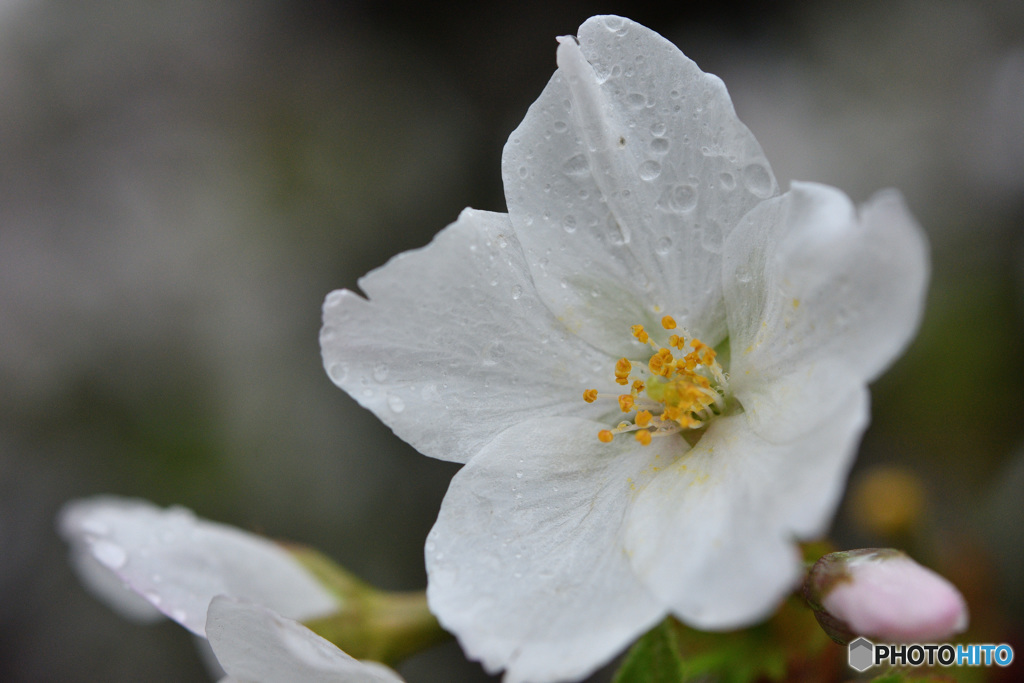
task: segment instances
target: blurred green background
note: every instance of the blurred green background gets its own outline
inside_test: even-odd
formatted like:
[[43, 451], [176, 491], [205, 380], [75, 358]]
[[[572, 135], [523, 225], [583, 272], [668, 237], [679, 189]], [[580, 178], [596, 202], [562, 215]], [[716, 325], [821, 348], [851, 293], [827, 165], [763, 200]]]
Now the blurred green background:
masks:
[[[317, 546], [368, 580], [388, 589], [423, 588], [422, 546], [455, 466], [419, 456], [329, 382], [320, 364], [317, 340], [322, 298], [403, 250], [422, 246], [466, 206], [504, 211], [499, 166], [502, 145], [555, 69], [555, 40], [595, 13], [618, 12], [656, 29], [729, 86], [737, 111], [761, 142], [783, 189], [794, 178], [835, 184], [860, 202], [887, 185], [900, 188], [932, 240], [934, 273], [923, 331], [903, 360], [874, 386], [874, 416], [833, 535], [840, 547], [899, 545], [958, 583], [972, 607], [972, 641], [1021, 643], [1024, 607], [1024, 4], [1018, 0], [753, 3], [526, 1], [513, 3], [117, 1], [102, 3], [0, 2], [0, 681], [182, 681], [207, 676], [186, 632], [170, 622], [144, 627], [125, 622], [82, 590], [52, 523], [62, 503], [75, 497], [111, 493], [185, 505], [206, 517]], [[419, 655], [400, 669], [411, 681], [487, 679], [453, 644]]]

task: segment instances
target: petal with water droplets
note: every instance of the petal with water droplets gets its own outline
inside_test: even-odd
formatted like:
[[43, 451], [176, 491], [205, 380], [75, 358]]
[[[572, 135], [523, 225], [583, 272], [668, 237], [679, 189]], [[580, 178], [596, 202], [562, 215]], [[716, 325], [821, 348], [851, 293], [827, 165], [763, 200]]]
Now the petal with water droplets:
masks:
[[[267, 539], [232, 527], [203, 520], [183, 508], [162, 509], [144, 501], [105, 497], [70, 502], [61, 512], [59, 526], [63, 537], [71, 544], [73, 554], [87, 554], [97, 562], [92, 569], [108, 571], [158, 610], [198, 635], [204, 635], [207, 608], [214, 595], [224, 594], [256, 601], [290, 617], [307, 619], [330, 614], [338, 608], [337, 600], [303, 568], [287, 550]], [[112, 581], [100, 586], [94, 581], [89, 584], [106, 600], [113, 603], [120, 597]]]

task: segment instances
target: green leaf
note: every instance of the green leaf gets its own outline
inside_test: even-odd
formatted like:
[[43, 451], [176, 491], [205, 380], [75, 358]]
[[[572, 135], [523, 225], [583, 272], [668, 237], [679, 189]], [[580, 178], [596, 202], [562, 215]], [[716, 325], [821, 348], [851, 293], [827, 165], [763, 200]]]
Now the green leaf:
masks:
[[770, 621], [747, 629], [720, 633], [701, 632], [683, 625], [670, 617], [644, 636], [631, 648], [615, 678], [613, 683], [680, 683], [688, 681], [714, 681], [722, 683], [752, 683], [756, 681], [777, 681], [801, 677], [805, 680], [835, 680], [839, 649], [819, 628], [811, 612], [800, 598], [793, 597], [783, 604]]

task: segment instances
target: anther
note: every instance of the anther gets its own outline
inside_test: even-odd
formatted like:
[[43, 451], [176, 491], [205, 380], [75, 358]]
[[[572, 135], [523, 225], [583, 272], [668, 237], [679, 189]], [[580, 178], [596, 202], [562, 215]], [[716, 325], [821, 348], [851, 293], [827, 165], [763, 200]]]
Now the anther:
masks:
[[595, 402], [598, 396], [598, 391], [595, 389], [588, 389], [583, 392], [583, 400], [588, 403], [592, 403]]
[[676, 322], [671, 316], [667, 315], [662, 318], [661, 323], [665, 330], [670, 330], [675, 329], [677, 326]]
[[608, 430], [601, 430], [598, 434], [598, 440], [604, 443], [610, 443], [613, 439], [613, 435], [612, 431]]
[[646, 430], [641, 430], [636, 432], [635, 439], [643, 445], [646, 446], [650, 444], [652, 439], [651, 431]]
[[634, 404], [634, 399], [632, 395], [627, 394], [623, 394], [618, 397], [619, 406], [622, 412], [627, 413], [631, 411]]

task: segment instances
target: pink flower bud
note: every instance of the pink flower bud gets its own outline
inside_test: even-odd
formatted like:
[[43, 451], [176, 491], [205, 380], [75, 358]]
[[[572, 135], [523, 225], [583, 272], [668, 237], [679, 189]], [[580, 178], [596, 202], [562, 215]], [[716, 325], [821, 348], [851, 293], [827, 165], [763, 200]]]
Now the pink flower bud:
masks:
[[933, 571], [920, 565], [902, 552], [891, 549], [862, 549], [828, 554], [821, 558], [810, 571], [803, 591], [824, 630], [836, 641], [845, 644], [858, 635], [884, 642], [939, 642], [965, 629], [968, 622], [968, 610], [962, 595], [949, 581]]

